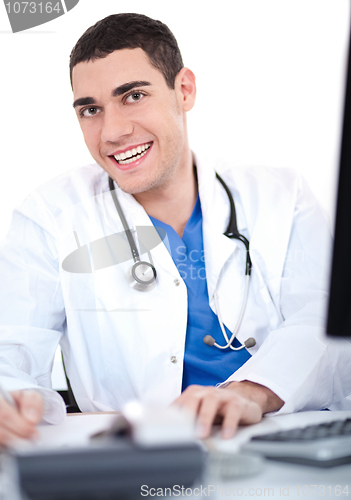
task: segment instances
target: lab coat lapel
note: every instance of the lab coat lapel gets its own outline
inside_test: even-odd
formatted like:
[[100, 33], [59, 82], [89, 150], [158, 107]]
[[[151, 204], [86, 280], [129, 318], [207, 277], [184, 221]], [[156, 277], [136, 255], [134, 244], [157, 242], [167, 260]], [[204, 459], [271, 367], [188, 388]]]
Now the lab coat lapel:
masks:
[[203, 218], [203, 238], [205, 257], [207, 283], [210, 305], [213, 306], [213, 297], [221, 271], [224, 265], [236, 249], [238, 245], [237, 241], [229, 238], [223, 234], [227, 228], [230, 215], [230, 205], [227, 195], [218, 180], [216, 179], [215, 172], [209, 164], [205, 164], [196, 159], [197, 172], [198, 176], [199, 193]]
[[[281, 281], [290, 236], [297, 191], [297, 186], [293, 172], [286, 169], [284, 177], [275, 175], [277, 169], [259, 168], [250, 169], [238, 168], [235, 173], [235, 184], [240, 194], [250, 236], [250, 253], [253, 265], [261, 274], [262, 287], [266, 284], [273, 299], [278, 307]], [[291, 175], [291, 182], [286, 182], [286, 177]], [[279, 207], [276, 211], [273, 207]], [[293, 196], [291, 190], [294, 190]]]

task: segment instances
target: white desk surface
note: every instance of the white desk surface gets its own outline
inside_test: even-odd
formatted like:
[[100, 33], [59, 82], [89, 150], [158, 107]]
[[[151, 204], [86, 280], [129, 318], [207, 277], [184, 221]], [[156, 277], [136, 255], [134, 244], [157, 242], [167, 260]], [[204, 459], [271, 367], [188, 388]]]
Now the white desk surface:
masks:
[[[257, 498], [277, 498], [302, 499], [306, 498], [323, 499], [347, 499], [351, 494], [351, 464], [326, 469], [315, 467], [291, 464], [267, 460], [261, 473], [254, 476], [238, 478], [225, 482], [211, 478], [205, 478], [202, 482], [203, 489], [202, 496], [214, 498], [236, 497]], [[108, 427], [115, 418], [115, 414], [75, 414], [67, 415], [65, 422], [57, 426], [41, 424], [38, 428], [41, 435], [34, 447], [63, 447], [88, 444], [91, 435]], [[228, 441], [224, 441], [217, 437], [215, 431], [213, 439], [218, 449], [225, 451], [236, 451], [253, 435], [279, 430], [305, 426], [311, 424], [343, 418], [351, 417], [351, 412], [303, 412], [291, 415], [265, 417], [261, 423], [253, 426], [241, 427], [234, 438]], [[183, 498], [200, 498], [201, 490], [194, 490], [193, 496], [189, 490]], [[211, 486], [212, 494], [208, 494], [208, 486]]]

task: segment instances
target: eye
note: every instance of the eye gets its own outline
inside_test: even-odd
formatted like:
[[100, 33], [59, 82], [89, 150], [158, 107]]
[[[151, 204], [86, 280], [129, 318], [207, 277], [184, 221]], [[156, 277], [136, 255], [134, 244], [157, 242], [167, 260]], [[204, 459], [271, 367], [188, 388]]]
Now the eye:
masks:
[[145, 97], [145, 94], [139, 91], [134, 91], [126, 96], [125, 95], [124, 102], [126, 103], [130, 103], [137, 102], [141, 100]]
[[79, 115], [82, 117], [90, 117], [94, 116], [100, 112], [99, 108], [92, 106], [88, 106], [90, 107], [83, 108], [80, 110]]

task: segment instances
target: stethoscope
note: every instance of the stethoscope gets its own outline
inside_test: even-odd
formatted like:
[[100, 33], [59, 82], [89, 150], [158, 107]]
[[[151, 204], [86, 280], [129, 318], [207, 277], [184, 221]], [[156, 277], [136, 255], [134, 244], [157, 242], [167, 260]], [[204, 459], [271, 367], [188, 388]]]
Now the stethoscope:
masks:
[[149, 291], [155, 286], [157, 274], [156, 270], [152, 262], [152, 258], [150, 252], [148, 251], [150, 262], [140, 260], [141, 259], [130, 228], [129, 227], [120, 204], [117, 197], [112, 178], [109, 176], [109, 187], [116, 209], [118, 213], [128, 240], [134, 262], [127, 275], [127, 279], [131, 287], [140, 291]]
[[[247, 339], [241, 347], [233, 347], [232, 344], [240, 327], [243, 318], [247, 303], [252, 264], [249, 251], [249, 242], [247, 238], [239, 233], [237, 226], [236, 211], [234, 201], [231, 193], [228, 187], [222, 178], [216, 172], [216, 176], [226, 192], [230, 203], [230, 217], [227, 229], [223, 234], [228, 237], [239, 240], [245, 245], [246, 251], [245, 276], [245, 287], [244, 296], [237, 323], [233, 331], [232, 335], [229, 340], [221, 318], [216, 290], [214, 294], [215, 305], [219, 322], [226, 344], [222, 346], [215, 342], [214, 338], [207, 334], [203, 339], [204, 343], [210, 346], [214, 346], [220, 349], [240, 350], [246, 347], [253, 347], [256, 343], [255, 339], [251, 338]], [[139, 291], [149, 291], [155, 286], [157, 274], [150, 252], [148, 251], [150, 262], [142, 261], [131, 231], [129, 227], [120, 204], [117, 197], [112, 178], [109, 176], [109, 186], [112, 197], [129, 243], [134, 263], [127, 274], [127, 279], [131, 287]]]

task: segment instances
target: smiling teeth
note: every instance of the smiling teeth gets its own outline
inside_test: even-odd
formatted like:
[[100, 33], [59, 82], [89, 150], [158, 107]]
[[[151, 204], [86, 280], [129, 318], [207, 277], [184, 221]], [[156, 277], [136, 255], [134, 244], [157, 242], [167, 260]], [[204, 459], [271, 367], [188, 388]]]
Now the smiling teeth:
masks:
[[146, 154], [151, 145], [151, 143], [147, 143], [127, 151], [114, 155], [114, 157], [119, 164], [127, 164], [135, 161], [139, 159]]

